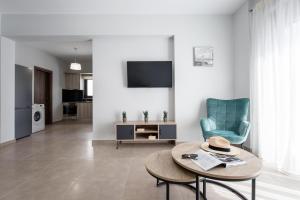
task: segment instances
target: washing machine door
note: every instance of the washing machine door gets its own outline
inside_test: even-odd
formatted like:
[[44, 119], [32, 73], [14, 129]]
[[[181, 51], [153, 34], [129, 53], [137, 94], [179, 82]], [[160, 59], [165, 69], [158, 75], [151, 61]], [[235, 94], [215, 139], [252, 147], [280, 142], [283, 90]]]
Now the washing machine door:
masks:
[[41, 112], [40, 111], [36, 111], [34, 114], [33, 118], [35, 122], [38, 122], [41, 118]]

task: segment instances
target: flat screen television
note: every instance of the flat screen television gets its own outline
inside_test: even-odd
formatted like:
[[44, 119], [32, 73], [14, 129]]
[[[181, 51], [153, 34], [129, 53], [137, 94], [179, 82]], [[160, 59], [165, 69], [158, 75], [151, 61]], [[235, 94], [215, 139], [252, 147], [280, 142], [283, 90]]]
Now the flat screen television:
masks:
[[63, 89], [62, 92], [62, 101], [65, 102], [78, 102], [83, 101], [83, 94], [84, 94], [83, 90], [75, 90], [77, 89], [73, 90]]
[[129, 88], [148, 87], [164, 87], [171, 88], [172, 86], [172, 61], [128, 61], [127, 64], [127, 78], [128, 86]]

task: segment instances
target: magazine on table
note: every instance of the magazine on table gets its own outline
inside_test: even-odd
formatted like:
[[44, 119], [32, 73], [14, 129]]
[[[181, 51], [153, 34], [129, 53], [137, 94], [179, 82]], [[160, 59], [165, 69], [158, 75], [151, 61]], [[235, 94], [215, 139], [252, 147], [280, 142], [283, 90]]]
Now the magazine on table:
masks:
[[236, 166], [246, 164], [246, 162], [245, 161], [233, 156], [217, 154], [208, 152], [201, 150], [200, 150], [195, 153], [196, 155], [197, 153], [197, 159], [195, 159], [192, 161], [206, 171], [218, 166], [227, 167]]

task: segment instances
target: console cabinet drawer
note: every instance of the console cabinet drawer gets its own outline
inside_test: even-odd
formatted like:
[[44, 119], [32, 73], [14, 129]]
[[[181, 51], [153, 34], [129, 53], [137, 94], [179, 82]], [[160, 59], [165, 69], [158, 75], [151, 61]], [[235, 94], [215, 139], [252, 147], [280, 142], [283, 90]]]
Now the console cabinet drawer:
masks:
[[162, 139], [176, 139], [176, 125], [160, 125], [159, 130], [159, 138]]
[[116, 130], [117, 134], [117, 140], [133, 140], [134, 138], [134, 126], [132, 125], [118, 125], [116, 126], [117, 132]]

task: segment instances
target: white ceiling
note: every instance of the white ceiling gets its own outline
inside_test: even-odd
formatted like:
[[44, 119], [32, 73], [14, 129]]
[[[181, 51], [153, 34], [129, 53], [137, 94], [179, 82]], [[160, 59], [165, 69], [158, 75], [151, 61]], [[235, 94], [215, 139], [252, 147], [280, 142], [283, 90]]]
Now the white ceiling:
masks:
[[11, 14], [70, 14], [74, 13], [79, 14], [155, 14], [198, 14], [221, 15], [233, 14], [241, 5], [248, 0], [0, 0], [0, 13]]
[[[50, 39], [52, 40], [48, 40], [40, 41], [39, 40], [31, 41], [18, 40], [21, 44], [25, 45], [42, 50], [66, 62], [70, 62], [74, 60], [75, 53], [79, 62], [91, 62], [92, 58], [92, 41], [88, 40], [63, 41], [60, 39]], [[74, 47], [78, 48], [76, 53], [75, 52]]]

